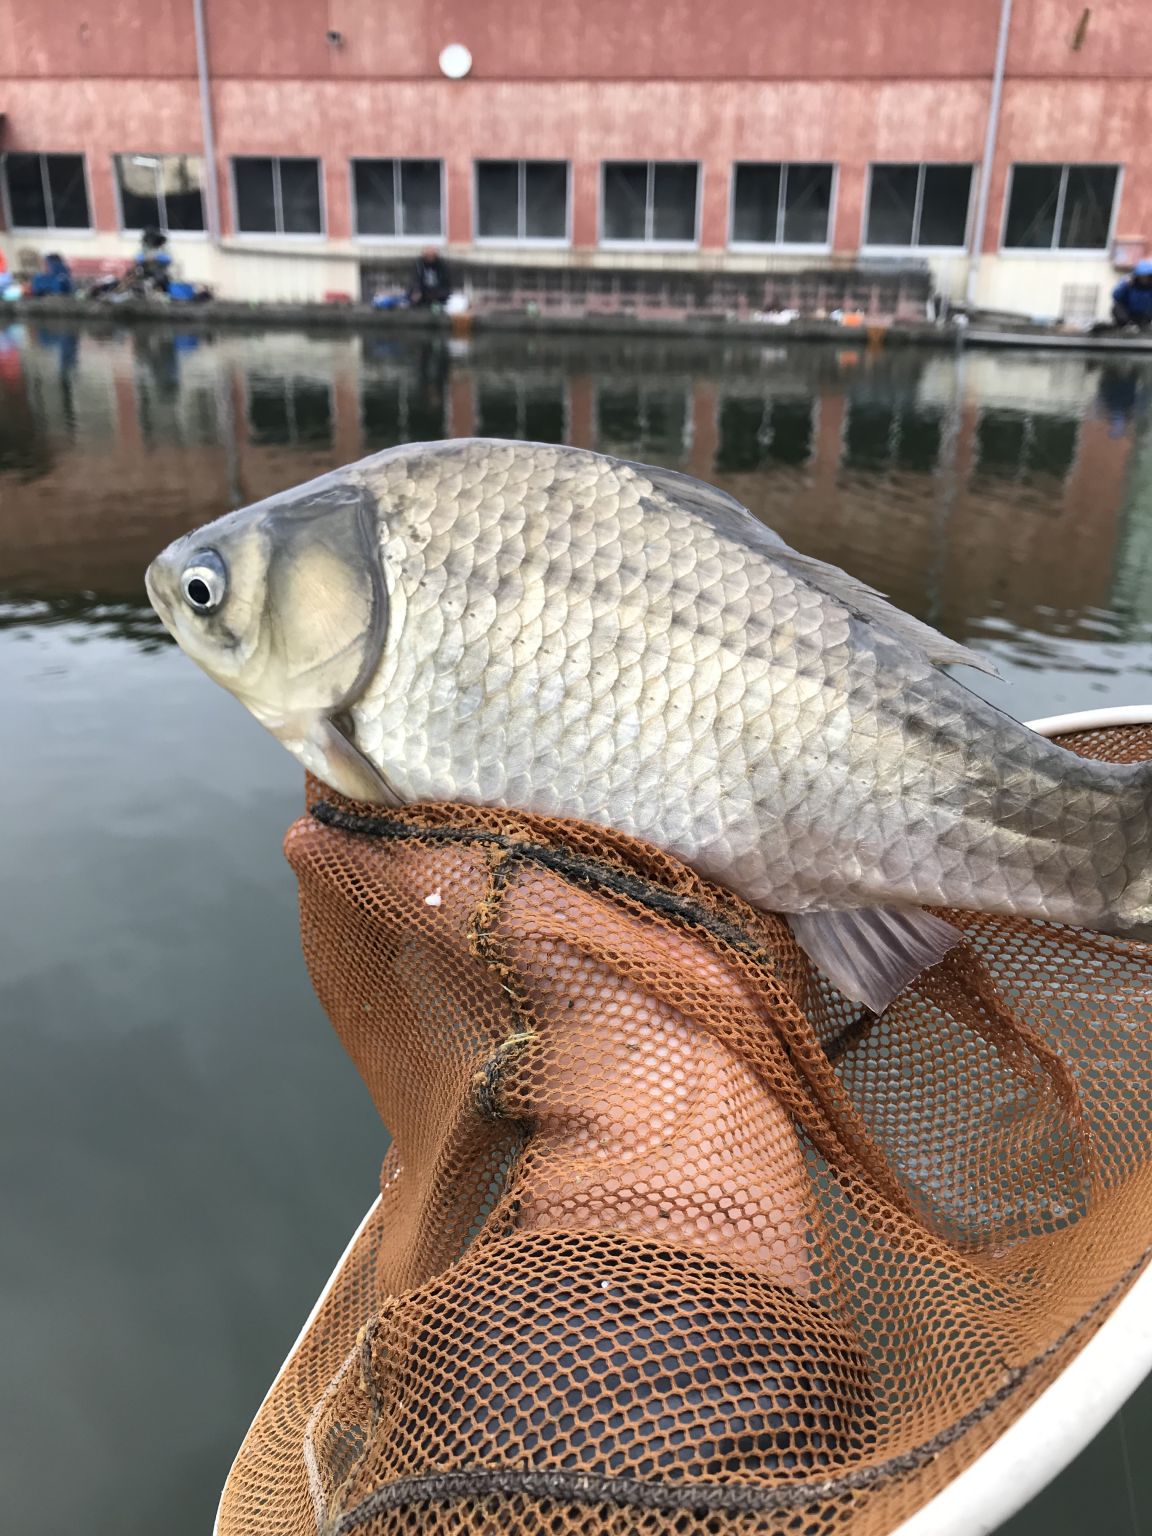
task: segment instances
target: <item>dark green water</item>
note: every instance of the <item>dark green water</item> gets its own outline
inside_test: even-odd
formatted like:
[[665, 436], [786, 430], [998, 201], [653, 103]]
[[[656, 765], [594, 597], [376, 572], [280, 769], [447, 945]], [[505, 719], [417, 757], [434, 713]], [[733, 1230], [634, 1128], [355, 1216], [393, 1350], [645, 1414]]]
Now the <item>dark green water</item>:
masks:
[[[570, 441], [684, 468], [729, 488], [799, 548], [847, 567], [950, 634], [994, 655], [1006, 679], [965, 678], [1019, 717], [1152, 699], [1152, 371], [1142, 364], [1012, 355], [838, 354], [834, 349], [512, 339], [455, 353], [445, 346], [277, 333], [184, 338], [162, 330], [0, 330], [0, 1223], [0, 1529], [36, 1536], [205, 1536], [232, 1453], [325, 1278], [373, 1195], [384, 1135], [312, 996], [298, 951], [293, 886], [278, 843], [301, 803], [300, 770], [250, 718], [166, 643], [143, 598], [142, 569], [167, 540], [214, 515], [391, 443], [469, 432]], [[1152, 1529], [1152, 1388], [1147, 1387], [1071, 1469], [1007, 1529], [1126, 1536]]]

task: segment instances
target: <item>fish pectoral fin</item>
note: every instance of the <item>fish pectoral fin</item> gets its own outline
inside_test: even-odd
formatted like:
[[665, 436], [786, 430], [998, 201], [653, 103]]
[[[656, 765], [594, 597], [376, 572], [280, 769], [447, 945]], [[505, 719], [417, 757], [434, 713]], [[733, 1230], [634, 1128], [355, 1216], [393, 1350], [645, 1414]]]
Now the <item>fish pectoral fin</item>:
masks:
[[309, 739], [321, 751], [326, 766], [325, 781], [340, 794], [355, 800], [394, 807], [400, 806], [403, 802], [382, 773], [360, 750], [341, 727], [337, 719], [318, 717], [309, 729]]
[[938, 963], [963, 937], [957, 927], [923, 909], [860, 908], [785, 915], [796, 940], [814, 964], [845, 997], [880, 1013], [923, 971]]

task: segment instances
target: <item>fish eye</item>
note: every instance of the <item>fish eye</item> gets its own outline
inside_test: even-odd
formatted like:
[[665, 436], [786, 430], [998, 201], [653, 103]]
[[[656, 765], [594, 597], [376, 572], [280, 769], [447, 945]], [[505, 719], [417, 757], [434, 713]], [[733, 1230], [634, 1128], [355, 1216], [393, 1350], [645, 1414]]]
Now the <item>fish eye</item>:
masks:
[[181, 578], [181, 589], [186, 602], [198, 612], [207, 614], [219, 607], [226, 594], [227, 580], [225, 567], [219, 556], [213, 550], [199, 552], [192, 564], [185, 568]]

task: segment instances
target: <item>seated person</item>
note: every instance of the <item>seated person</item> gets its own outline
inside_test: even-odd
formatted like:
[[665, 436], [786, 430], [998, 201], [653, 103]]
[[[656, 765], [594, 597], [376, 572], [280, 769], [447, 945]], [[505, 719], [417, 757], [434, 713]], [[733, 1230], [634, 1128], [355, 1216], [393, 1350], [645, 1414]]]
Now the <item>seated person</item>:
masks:
[[447, 265], [440, 253], [433, 247], [428, 247], [420, 254], [414, 265], [409, 288], [409, 298], [412, 305], [442, 305], [451, 293], [450, 277]]
[[65, 296], [73, 293], [73, 283], [70, 269], [65, 259], [57, 253], [50, 253], [44, 257], [42, 270], [33, 276], [31, 283], [31, 293], [36, 296]]
[[1129, 276], [1116, 286], [1113, 292], [1113, 321], [1119, 327], [1134, 325], [1142, 330], [1152, 323], [1152, 259], [1145, 259], [1138, 262]]

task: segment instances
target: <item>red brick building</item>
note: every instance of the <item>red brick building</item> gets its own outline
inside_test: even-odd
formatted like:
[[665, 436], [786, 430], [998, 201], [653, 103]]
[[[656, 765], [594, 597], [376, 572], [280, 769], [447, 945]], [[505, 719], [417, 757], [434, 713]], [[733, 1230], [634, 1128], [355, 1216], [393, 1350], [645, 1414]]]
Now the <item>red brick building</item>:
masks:
[[[1135, 0], [959, 0], [945, 7], [916, 0], [828, 0], [820, 7], [739, 0], [623, 6], [611, 0], [556, 7], [543, 0], [437, 0], [429, 6], [386, 6], [362, 0], [105, 0], [104, 4], [3, 0], [0, 9], [4, 248], [11, 263], [28, 247], [90, 257], [129, 255], [144, 222], [166, 224], [183, 271], [236, 298], [306, 298], [359, 289], [363, 264], [436, 244], [459, 256], [483, 252], [492, 262], [765, 271], [896, 260], [928, 262], [942, 290], [1037, 314], [1105, 312], [1117, 246], [1152, 234], [1152, 169], [1139, 149], [1152, 130], [1147, 8]], [[998, 35], [1009, 10], [999, 110], [995, 114]]]

